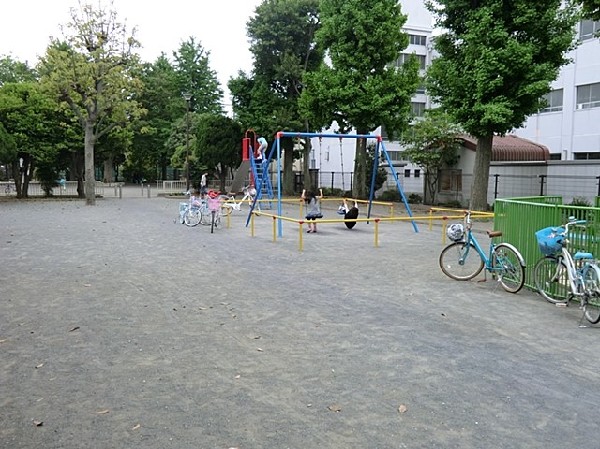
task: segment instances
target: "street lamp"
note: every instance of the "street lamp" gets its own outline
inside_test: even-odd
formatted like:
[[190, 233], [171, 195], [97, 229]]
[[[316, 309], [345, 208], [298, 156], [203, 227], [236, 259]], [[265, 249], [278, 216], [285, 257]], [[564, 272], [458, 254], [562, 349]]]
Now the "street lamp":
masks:
[[190, 188], [189, 175], [189, 121], [190, 101], [193, 96], [189, 93], [183, 93], [183, 96], [186, 102], [186, 158], [185, 162], [186, 168], [186, 192], [188, 192]]

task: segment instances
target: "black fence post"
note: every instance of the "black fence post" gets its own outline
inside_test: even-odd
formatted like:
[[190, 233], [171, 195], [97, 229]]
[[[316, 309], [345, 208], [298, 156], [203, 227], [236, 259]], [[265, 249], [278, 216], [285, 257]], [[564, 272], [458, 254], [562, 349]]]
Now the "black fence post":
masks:
[[597, 176], [596, 179], [598, 179], [598, 191], [597, 196], [599, 196], [600, 198], [600, 176]]
[[333, 191], [334, 185], [334, 174], [336, 173], [332, 171], [331, 174], [331, 188]]
[[540, 196], [544, 196], [544, 188], [545, 178], [548, 176], [546, 175], [539, 175], [540, 179]]
[[498, 194], [498, 190], [499, 174], [494, 174], [495, 180], [494, 195], [494, 199], [497, 199]]

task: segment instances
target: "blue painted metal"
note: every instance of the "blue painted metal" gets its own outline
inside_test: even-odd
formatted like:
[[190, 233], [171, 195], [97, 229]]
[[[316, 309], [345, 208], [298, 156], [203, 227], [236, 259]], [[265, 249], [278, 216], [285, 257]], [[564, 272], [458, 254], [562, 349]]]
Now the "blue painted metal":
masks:
[[[372, 176], [369, 197], [369, 201], [367, 218], [370, 218], [372, 203], [374, 196], [374, 190], [377, 170], [378, 166], [380, 148], [388, 163], [403, 202], [410, 217], [413, 217], [412, 212], [406, 198], [391, 160], [380, 136], [371, 134], [356, 134], [352, 135], [329, 133], [319, 133], [281, 131], [276, 134], [276, 138], [271, 148], [266, 164], [269, 164], [275, 151], [277, 159], [277, 215], [282, 217], [282, 204], [281, 193], [282, 189], [281, 180], [281, 154], [280, 137], [307, 137], [347, 139], [358, 139], [362, 138], [367, 139], [375, 139], [377, 142]], [[248, 226], [252, 212], [255, 206], [257, 198], [255, 197], [249, 212], [246, 224]], [[278, 218], [278, 237], [282, 237], [282, 220]], [[413, 228], [415, 232], [419, 232], [416, 223], [412, 220]], [[257, 190], [260, 186], [262, 179], [258, 182]]]

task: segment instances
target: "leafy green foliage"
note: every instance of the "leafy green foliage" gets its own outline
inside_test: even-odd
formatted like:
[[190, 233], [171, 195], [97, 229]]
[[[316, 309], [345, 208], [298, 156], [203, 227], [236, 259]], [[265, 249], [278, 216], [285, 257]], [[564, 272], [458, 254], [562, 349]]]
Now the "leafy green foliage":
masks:
[[[126, 26], [118, 22], [115, 10], [104, 10], [101, 6], [96, 11], [90, 4], [80, 4], [80, 9], [71, 8], [72, 21], [65, 25], [66, 33], [63, 40], [53, 39], [38, 67], [45, 88], [54, 95], [56, 99], [68, 106], [84, 131], [85, 190], [86, 204], [95, 205], [95, 161], [94, 150], [97, 140], [119, 127], [124, 128], [137, 119], [145, 112], [138, 102], [138, 97], [141, 87], [137, 74], [139, 70], [139, 60], [134, 50], [140, 46], [133, 34], [129, 34]], [[79, 182], [82, 175], [77, 174]]]
[[425, 197], [428, 202], [435, 205], [435, 195], [437, 191], [438, 174], [441, 168], [454, 166], [458, 161], [458, 150], [460, 146], [459, 135], [461, 131], [460, 127], [451, 121], [449, 115], [439, 110], [426, 111], [424, 118], [415, 122], [409, 131], [403, 134], [401, 141], [405, 146], [405, 155], [415, 164], [424, 169], [426, 176]]
[[478, 138], [471, 203], [471, 208], [484, 210], [487, 204], [487, 184], [493, 134], [502, 134], [522, 125], [526, 117], [539, 109], [541, 97], [550, 91], [550, 83], [557, 77], [560, 67], [568, 62], [564, 53], [572, 46], [576, 16], [574, 10], [568, 6], [562, 9], [560, 0], [517, 0], [510, 2], [499, 0], [478, 1], [464, 0], [442, 0], [428, 3], [428, 7], [437, 17], [437, 26], [447, 31], [436, 38], [435, 46], [441, 56], [434, 60], [428, 71], [428, 90], [435, 100], [470, 134]]
[[225, 191], [225, 181], [230, 169], [239, 167], [241, 160], [241, 143], [243, 135], [242, 127], [239, 123], [228, 117], [222, 115], [210, 114], [203, 114], [198, 117], [195, 131], [196, 137], [194, 153], [200, 163], [207, 167], [209, 171], [217, 175], [221, 182], [220, 190]]
[[190, 104], [191, 110], [203, 113], [211, 113], [218, 114], [223, 112], [221, 103], [223, 95], [223, 91], [220, 87], [217, 77], [216, 72], [210, 68], [210, 52], [205, 50], [201, 43], [196, 43], [195, 38], [191, 37], [181, 44], [179, 50], [173, 53], [175, 61], [175, 68], [180, 91], [179, 99], [186, 93], [191, 95]]
[[600, 0], [576, 0], [576, 4], [577, 3], [582, 6], [583, 17], [592, 20], [596, 21], [600, 21]]
[[[300, 100], [301, 109], [311, 122], [326, 127], [336, 122], [340, 132], [344, 133], [355, 127], [357, 134], [365, 134], [383, 124], [389, 131], [404, 130], [410, 118], [410, 101], [419, 83], [417, 63], [414, 59], [398, 68], [395, 63], [401, 51], [408, 46], [408, 37], [401, 29], [406, 21], [406, 17], [395, 0], [324, 0], [320, 2], [322, 26], [316, 34], [318, 45], [327, 50], [332, 65], [322, 64], [317, 71], [308, 73], [305, 77], [305, 87]], [[357, 139], [353, 189], [356, 197], [366, 197], [367, 183], [367, 167], [366, 144], [363, 139]]]

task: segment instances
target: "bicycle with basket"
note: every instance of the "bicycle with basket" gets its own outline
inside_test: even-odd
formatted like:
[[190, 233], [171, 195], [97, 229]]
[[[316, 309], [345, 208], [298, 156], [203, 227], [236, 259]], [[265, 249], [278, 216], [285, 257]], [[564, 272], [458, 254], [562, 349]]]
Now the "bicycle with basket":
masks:
[[585, 234], [586, 220], [578, 220], [573, 217], [569, 217], [569, 221], [561, 226], [543, 228], [535, 233], [539, 248], [543, 255], [535, 265], [533, 275], [535, 287], [541, 296], [551, 303], [559, 305], [568, 305], [572, 299], [578, 299], [585, 319], [594, 325], [600, 322], [600, 269], [592, 253], [584, 251], [571, 252], [573, 229], [582, 228], [581, 238], [585, 241], [589, 236]]
[[448, 225], [446, 232], [452, 242], [443, 249], [439, 257], [439, 265], [444, 274], [453, 279], [461, 281], [469, 280], [475, 277], [485, 268], [501, 285], [506, 292], [516, 293], [523, 287], [525, 279], [525, 260], [516, 247], [507, 242], [495, 243], [493, 239], [502, 236], [502, 231], [486, 231], [491, 240], [487, 254], [479, 243], [472, 230], [471, 211], [465, 211], [465, 225], [459, 223]]

